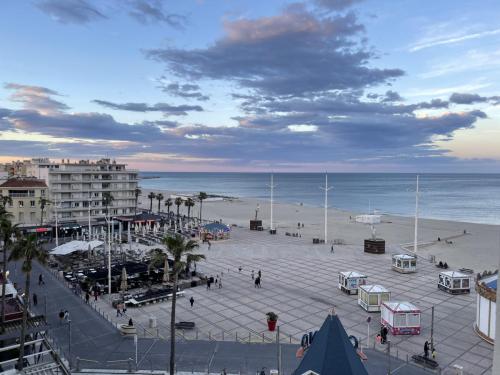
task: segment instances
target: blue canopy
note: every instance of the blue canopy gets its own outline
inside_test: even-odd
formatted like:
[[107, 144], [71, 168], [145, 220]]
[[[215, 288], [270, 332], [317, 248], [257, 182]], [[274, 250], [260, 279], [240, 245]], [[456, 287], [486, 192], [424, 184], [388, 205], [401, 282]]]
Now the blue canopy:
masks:
[[225, 232], [229, 232], [230, 230], [230, 229], [227, 225], [219, 223], [211, 223], [203, 226], [204, 229], [209, 232], [213, 233], [222, 231]]
[[369, 375], [360, 359], [339, 319], [336, 315], [329, 315], [325, 320], [321, 328], [314, 336], [312, 343], [306, 352], [299, 366], [292, 375], [299, 375], [308, 374], [310, 370], [319, 375]]

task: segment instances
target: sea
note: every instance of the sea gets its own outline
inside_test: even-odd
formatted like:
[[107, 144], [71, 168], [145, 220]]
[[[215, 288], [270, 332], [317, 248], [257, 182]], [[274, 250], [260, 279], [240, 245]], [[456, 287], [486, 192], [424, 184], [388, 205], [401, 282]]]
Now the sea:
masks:
[[[500, 174], [419, 174], [419, 217], [426, 218], [490, 224], [500, 224]], [[415, 212], [416, 175], [401, 173], [328, 173], [328, 180], [328, 206], [357, 213], [371, 213], [413, 216]], [[202, 191], [207, 193], [227, 196], [266, 199], [270, 198], [270, 173], [245, 173], [141, 172], [141, 188], [173, 191], [183, 193], [197, 193]], [[324, 198], [325, 174], [317, 173], [273, 173], [275, 202], [298, 204], [320, 207], [324, 207]]]

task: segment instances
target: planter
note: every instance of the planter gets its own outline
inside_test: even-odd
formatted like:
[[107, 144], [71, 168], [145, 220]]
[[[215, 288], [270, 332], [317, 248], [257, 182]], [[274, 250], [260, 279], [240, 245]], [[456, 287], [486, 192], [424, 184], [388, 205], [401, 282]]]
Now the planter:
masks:
[[273, 331], [275, 331], [277, 322], [276, 320], [267, 320], [268, 328], [268, 330], [272, 332]]

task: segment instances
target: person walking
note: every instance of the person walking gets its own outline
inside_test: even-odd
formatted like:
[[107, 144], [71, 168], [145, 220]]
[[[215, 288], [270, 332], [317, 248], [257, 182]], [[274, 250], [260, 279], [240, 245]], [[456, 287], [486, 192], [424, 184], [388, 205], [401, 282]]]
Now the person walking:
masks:
[[189, 301], [191, 306], [192, 309], [194, 302], [194, 298], [192, 295]]
[[424, 354], [425, 358], [428, 358], [429, 352], [429, 344], [427, 340], [426, 340], [424, 344]]
[[222, 287], [222, 279], [219, 280], [218, 288], [221, 289]]
[[33, 302], [33, 305], [36, 306], [37, 306], [38, 302], [37, 296], [34, 292], [33, 294], [33, 299], [32, 297]]
[[116, 310], [116, 317], [123, 316], [123, 315], [120, 309], [121, 306], [119, 305], [117, 305]]
[[258, 273], [258, 277], [260, 280], [261, 276], [261, 270], [259, 270]]
[[207, 290], [211, 289], [210, 288], [211, 281], [210, 283], [210, 279], [211, 278], [207, 279]]
[[64, 312], [64, 319], [67, 323], [69, 320], [69, 313], [66, 309]]
[[334, 253], [334, 248], [332, 244], [331, 249], [331, 253]]
[[257, 288], [258, 286], [259, 278], [257, 277], [254, 282], [254, 287]]
[[238, 271], [239, 269], [239, 273], [241, 273], [242, 269], [242, 266], [239, 266]]
[[45, 285], [45, 283], [43, 279], [43, 275], [41, 274], [39, 274], [38, 283], [39, 287], [41, 285]]
[[61, 325], [65, 316], [65, 312], [61, 309], [58, 315], [60, 320], [60, 323]]
[[251, 277], [253, 281], [254, 279], [254, 270], [251, 271]]
[[85, 295], [85, 301], [87, 305], [89, 303], [90, 295], [88, 291], [87, 291]]

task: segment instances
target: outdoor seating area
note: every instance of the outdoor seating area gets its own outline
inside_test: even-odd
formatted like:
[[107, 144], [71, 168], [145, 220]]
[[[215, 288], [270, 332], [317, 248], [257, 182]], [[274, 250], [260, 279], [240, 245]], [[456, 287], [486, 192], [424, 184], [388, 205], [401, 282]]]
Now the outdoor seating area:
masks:
[[461, 272], [455, 271], [444, 271], [439, 273], [438, 280], [438, 289], [442, 290], [451, 294], [466, 294], [470, 293], [471, 285], [471, 276], [467, 274]]

